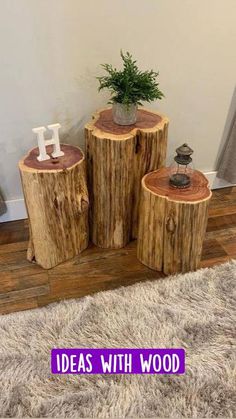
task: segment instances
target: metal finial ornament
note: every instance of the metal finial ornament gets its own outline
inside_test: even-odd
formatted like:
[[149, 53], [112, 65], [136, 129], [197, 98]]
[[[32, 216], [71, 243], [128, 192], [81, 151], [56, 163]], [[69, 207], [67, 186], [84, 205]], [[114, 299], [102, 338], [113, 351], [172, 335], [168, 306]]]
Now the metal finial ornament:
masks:
[[193, 154], [193, 150], [189, 147], [187, 143], [184, 143], [184, 144], [176, 149], [177, 154], [174, 158], [175, 161], [177, 165], [176, 165], [174, 173], [171, 174], [170, 179], [170, 185], [176, 188], [186, 188], [190, 186], [191, 182], [191, 180], [188, 171], [188, 167], [189, 165], [192, 161], [191, 155]]

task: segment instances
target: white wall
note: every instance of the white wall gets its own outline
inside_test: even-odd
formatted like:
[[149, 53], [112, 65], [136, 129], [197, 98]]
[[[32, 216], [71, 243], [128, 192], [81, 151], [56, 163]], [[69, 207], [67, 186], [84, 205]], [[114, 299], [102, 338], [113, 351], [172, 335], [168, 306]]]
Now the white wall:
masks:
[[195, 152], [195, 165], [205, 171], [214, 170], [218, 151], [235, 84], [236, 66], [236, 0], [98, 0], [0, 0], [0, 186], [8, 200], [20, 198], [22, 194], [17, 166], [18, 159], [36, 144], [31, 131], [32, 127], [57, 122], [62, 123], [66, 142], [83, 145], [83, 126], [94, 110], [106, 103], [107, 95], [97, 93], [97, 82], [95, 76], [101, 74], [100, 63], [108, 62], [120, 66], [119, 52], [120, 48], [130, 51], [137, 59], [142, 69], [153, 68], [160, 71], [160, 86], [167, 98], [151, 106], [170, 116], [169, 154], [172, 154], [175, 147], [188, 138]]

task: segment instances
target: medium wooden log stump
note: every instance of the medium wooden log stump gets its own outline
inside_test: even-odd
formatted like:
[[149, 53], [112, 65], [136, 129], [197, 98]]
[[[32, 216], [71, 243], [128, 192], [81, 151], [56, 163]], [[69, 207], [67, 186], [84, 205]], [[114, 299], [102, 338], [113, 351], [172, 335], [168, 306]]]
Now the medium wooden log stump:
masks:
[[199, 266], [202, 250], [202, 246], [207, 224], [209, 202], [212, 194], [208, 187], [208, 182], [204, 175], [198, 171], [194, 171], [190, 186], [185, 189], [178, 189], [174, 188], [169, 185], [169, 171], [167, 167], [145, 175], [142, 181], [142, 192], [140, 202], [140, 214], [137, 251], [138, 259], [144, 264], [153, 269], [169, 274], [196, 270]]
[[[37, 160], [38, 148], [31, 150], [28, 155], [19, 162], [21, 176], [26, 205], [29, 219], [30, 235], [27, 257], [29, 261], [35, 261], [45, 269], [51, 268], [62, 262], [75, 256], [87, 247], [89, 235], [88, 232], [88, 194], [86, 182], [85, 163], [85, 159], [82, 152], [79, 148], [69, 145], [60, 145], [65, 156], [40, 162]], [[52, 146], [47, 146], [47, 153], [51, 154], [52, 150]]]
[[138, 116], [136, 124], [129, 126], [120, 126], [113, 122], [111, 109], [106, 109], [95, 113], [92, 121], [85, 126], [85, 130], [88, 176], [88, 182], [90, 197], [90, 211], [91, 239], [97, 246], [105, 248], [122, 248], [133, 238], [137, 238], [138, 210], [141, 182], [143, 175], [164, 165], [166, 156], [168, 125], [168, 119], [163, 115], [143, 109], [138, 109]]

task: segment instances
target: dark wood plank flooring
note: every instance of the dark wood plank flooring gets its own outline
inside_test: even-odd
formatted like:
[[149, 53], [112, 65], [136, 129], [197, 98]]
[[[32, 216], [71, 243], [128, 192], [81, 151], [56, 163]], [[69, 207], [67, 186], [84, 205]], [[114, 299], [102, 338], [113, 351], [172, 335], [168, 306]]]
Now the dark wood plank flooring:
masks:
[[[5, 223], [0, 223], [0, 313], [2, 314], [39, 307], [62, 299], [80, 297], [100, 291], [128, 285], [140, 281], [159, 278], [165, 275], [161, 273], [150, 270], [139, 262], [136, 257], [136, 242], [132, 242], [125, 248], [118, 250], [110, 250], [100, 249], [92, 245], [79, 256], [48, 271], [44, 270], [36, 264], [29, 263], [26, 259], [26, 254], [28, 235], [28, 224], [27, 220]], [[209, 267], [236, 258], [236, 187], [231, 187], [214, 191], [211, 203], [207, 231], [204, 243], [201, 267]]]

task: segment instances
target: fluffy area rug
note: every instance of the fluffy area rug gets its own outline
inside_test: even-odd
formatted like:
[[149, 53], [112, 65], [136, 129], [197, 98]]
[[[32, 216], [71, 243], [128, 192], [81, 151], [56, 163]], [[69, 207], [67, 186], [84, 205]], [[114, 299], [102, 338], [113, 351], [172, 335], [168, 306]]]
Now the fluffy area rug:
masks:
[[[2, 316], [0, 320], [0, 417], [78, 417], [109, 418], [189, 417], [236, 417], [236, 316], [235, 306], [236, 262], [231, 262], [212, 269], [205, 269], [192, 273], [141, 283], [131, 286], [99, 293], [85, 298], [57, 303], [44, 308]], [[186, 375], [100, 375], [69, 376], [51, 375], [50, 370], [50, 350], [54, 347], [116, 348], [122, 347], [133, 348], [183, 347], [186, 351]]]

